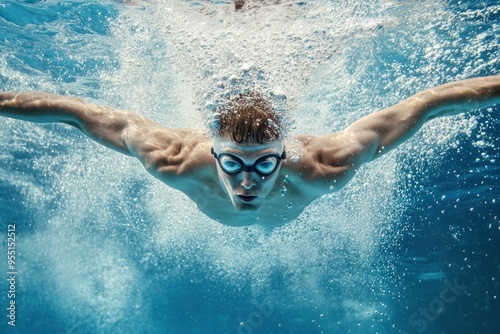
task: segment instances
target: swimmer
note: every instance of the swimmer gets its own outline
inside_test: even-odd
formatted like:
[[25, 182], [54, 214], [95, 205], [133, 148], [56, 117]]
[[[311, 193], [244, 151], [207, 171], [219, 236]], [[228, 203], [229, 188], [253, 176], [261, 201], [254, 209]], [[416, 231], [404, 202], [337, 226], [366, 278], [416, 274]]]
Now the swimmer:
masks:
[[326, 136], [298, 135], [293, 140], [298, 148], [298, 159], [292, 159], [287, 153], [283, 125], [270, 102], [257, 92], [250, 92], [232, 97], [230, 101], [219, 109], [214, 131], [215, 135], [211, 138], [202, 130], [167, 128], [139, 114], [90, 103], [78, 98], [33, 92], [0, 92], [0, 115], [35, 122], [59, 122], [72, 125], [97, 142], [124, 154], [138, 158], [149, 172], [169, 186], [182, 191], [210, 218], [224, 224], [235, 226], [258, 224], [266, 226], [276, 226], [297, 218], [306, 206], [318, 197], [340, 189], [353, 177], [362, 164], [369, 162], [386, 153], [413, 135], [427, 120], [488, 107], [500, 102], [500, 76], [490, 76], [459, 81], [424, 90], [393, 106], [367, 115], [340, 131]]

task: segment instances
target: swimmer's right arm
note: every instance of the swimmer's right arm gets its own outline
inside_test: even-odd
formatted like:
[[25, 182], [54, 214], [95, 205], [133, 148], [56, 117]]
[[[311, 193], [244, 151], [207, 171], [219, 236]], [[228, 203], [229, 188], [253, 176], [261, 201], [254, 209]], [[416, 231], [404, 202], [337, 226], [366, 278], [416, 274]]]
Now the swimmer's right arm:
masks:
[[101, 144], [124, 154], [139, 157], [147, 143], [155, 142], [153, 137], [147, 134], [161, 132], [163, 146], [167, 147], [174, 139], [178, 137], [175, 130], [166, 128], [143, 116], [130, 112], [87, 102], [81, 98], [36, 92], [0, 92], [0, 115], [27, 121], [42, 123], [58, 122], [71, 125], [82, 131], [87, 136]]
[[94, 140], [101, 144], [127, 155], [134, 155], [130, 150], [124, 139], [124, 133], [131, 124], [144, 127], [153, 126], [154, 122], [139, 115], [105, 106], [91, 104], [79, 98], [38, 92], [0, 92], [0, 115], [22, 120], [42, 123], [55, 122], [65, 123], [75, 127]]
[[199, 167], [214, 164], [210, 154], [210, 143], [201, 130], [167, 128], [149, 119], [138, 114], [100, 105], [91, 104], [79, 98], [36, 92], [0, 92], [0, 115], [23, 120], [42, 123], [53, 122], [65, 123], [76, 127], [89, 137], [101, 144], [124, 154], [136, 157], [141, 161], [148, 171], [168, 184], [181, 188], [179, 176], [184, 175], [188, 176]]

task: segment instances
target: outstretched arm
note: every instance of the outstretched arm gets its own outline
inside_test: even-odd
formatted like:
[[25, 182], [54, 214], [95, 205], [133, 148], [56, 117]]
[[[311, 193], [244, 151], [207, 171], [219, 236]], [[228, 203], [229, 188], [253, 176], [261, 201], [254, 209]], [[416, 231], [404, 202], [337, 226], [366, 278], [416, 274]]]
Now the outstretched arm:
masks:
[[490, 76], [454, 82], [422, 91], [396, 105], [369, 115], [357, 121], [344, 130], [347, 136], [352, 137], [362, 148], [360, 162], [368, 162], [395, 147], [413, 135], [428, 120], [439, 117], [453, 115], [477, 109], [481, 109], [500, 102], [500, 76]]
[[23, 120], [42, 123], [51, 122], [59, 122], [68, 124], [77, 128], [94, 140], [106, 146], [128, 155], [132, 155], [125, 142], [123, 136], [125, 130], [133, 123], [137, 124], [153, 122], [136, 114], [111, 108], [110, 107], [91, 104], [79, 98], [63, 96], [52, 94], [36, 92], [0, 92], [0, 115]]
[[115, 109], [105, 106], [91, 104], [79, 98], [62, 96], [45, 93], [32, 93], [0, 92], [0, 115], [35, 122], [60, 122], [74, 126], [94, 140], [121, 153], [137, 157], [151, 173], [172, 186], [181, 187], [179, 175], [188, 175], [199, 168], [213, 162], [210, 155], [209, 140], [203, 136], [203, 132], [189, 129], [169, 129], [147, 118], [135, 113]]
[[345, 176], [352, 175], [357, 167], [378, 157], [396, 146], [413, 135], [426, 121], [437, 117], [453, 115], [472, 110], [484, 108], [500, 102], [500, 76], [488, 76], [454, 82], [422, 91], [414, 95], [400, 103], [386, 109], [367, 115], [340, 132], [322, 137], [304, 138], [306, 150], [316, 163], [317, 174], [323, 176], [345, 174]]

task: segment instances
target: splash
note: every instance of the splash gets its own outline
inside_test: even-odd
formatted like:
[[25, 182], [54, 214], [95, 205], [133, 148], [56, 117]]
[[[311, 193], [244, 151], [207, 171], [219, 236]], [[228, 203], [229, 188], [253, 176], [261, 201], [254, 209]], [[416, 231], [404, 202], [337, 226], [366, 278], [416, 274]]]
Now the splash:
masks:
[[[31, 293], [25, 300], [35, 315], [47, 304], [55, 323], [73, 323], [74, 331], [123, 332], [133, 320], [154, 332], [166, 327], [177, 333], [189, 328], [194, 332], [206, 332], [223, 333], [236, 332], [238, 324], [261, 305], [272, 305], [274, 312], [260, 328], [277, 334], [281, 328], [294, 328], [301, 332], [336, 332], [373, 333], [390, 327], [392, 292], [399, 292], [393, 263], [385, 257], [407, 230], [400, 218], [412, 200], [400, 186], [402, 165], [413, 164], [423, 175], [439, 168], [448, 150], [460, 149], [457, 138], [487, 131], [478, 119], [460, 116], [453, 119], [434, 120], [402, 148], [362, 168], [346, 189], [317, 200], [295, 221], [278, 229], [251, 227], [238, 229], [226, 227], [204, 217], [184, 195], [149, 177], [138, 162], [95, 145], [71, 129], [54, 125], [36, 125], [1, 119], [0, 142], [9, 144], [2, 153], [1, 178], [5, 193], [22, 203], [16, 206], [24, 222], [25, 289]], [[109, 33], [80, 37], [81, 53], [71, 56], [67, 43], [76, 30], [65, 24], [54, 44], [62, 48], [61, 57], [75, 60], [56, 64], [84, 68], [81, 78], [48, 73], [34, 63], [13, 61], [27, 56], [19, 49], [0, 53], [0, 77], [7, 88], [75, 93], [145, 115], [169, 127], [205, 128], [216, 101], [231, 93], [255, 88], [280, 100], [276, 102], [293, 121], [290, 132], [320, 135], [337, 131], [365, 114], [390, 105], [422, 89], [448, 81], [492, 72], [499, 66], [498, 25], [487, 24], [498, 11], [496, 4], [480, 11], [466, 8], [452, 10], [442, 1], [330, 1], [296, 2], [252, 1], [236, 12], [232, 3], [223, 1], [169, 1], [141, 2], [119, 7], [119, 15], [109, 18]], [[486, 134], [475, 143], [482, 148], [492, 141]], [[67, 19], [42, 23], [53, 29]], [[47, 272], [38, 280], [29, 281], [41, 272]], [[12, 206], [5, 195], [3, 207]], [[92, 40], [97, 44], [97, 55], [93, 53]], [[53, 286], [56, 294], [43, 293]], [[106, 66], [96, 66], [101, 58]]]

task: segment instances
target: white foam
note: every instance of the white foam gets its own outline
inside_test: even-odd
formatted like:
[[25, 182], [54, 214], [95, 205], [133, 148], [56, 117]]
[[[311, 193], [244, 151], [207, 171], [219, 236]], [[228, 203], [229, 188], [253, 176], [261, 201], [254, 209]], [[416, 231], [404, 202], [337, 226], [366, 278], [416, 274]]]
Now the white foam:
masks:
[[[167, 286], [190, 270], [201, 272], [206, 280], [236, 288], [247, 282], [255, 296], [274, 293], [276, 309], [284, 310], [317, 307], [330, 310], [341, 307], [348, 308], [352, 323], [370, 319], [379, 307], [373, 300], [386, 298], [384, 293], [373, 296], [373, 291], [383, 291], [391, 270], [379, 253], [390, 238], [404, 232], [404, 223], [397, 222], [406, 204], [398, 198], [399, 157], [408, 155], [414, 164], [424, 160], [439, 167], [442, 152], [458, 146], [457, 135], [470, 135], [478, 125], [474, 117], [458, 117], [434, 120], [400, 150], [364, 167], [344, 190], [317, 200], [293, 223], [271, 230], [255, 227], [236, 229], [223, 226], [203, 216], [185, 196], [152, 179], [135, 160], [99, 147], [68, 130], [1, 119], [0, 142], [10, 143], [1, 154], [8, 159], [1, 165], [3, 182], [21, 193], [39, 228], [26, 242], [25, 254], [38, 254], [27, 266], [33, 266], [33, 276], [40, 261], [51, 265], [57, 298], [55, 304], [71, 307], [71, 311], [82, 317], [89, 315], [106, 327], [121, 319], [127, 307], [143, 302], [131, 300], [141, 295], [141, 272], [153, 269]], [[369, 1], [319, 1], [300, 6], [290, 1], [234, 13], [231, 6], [202, 2], [200, 6], [180, 1], [153, 1], [124, 8], [113, 26], [110, 46], [119, 56], [117, 69], [100, 72], [102, 91], [94, 92], [109, 104], [142, 113], [169, 127], [203, 127], [205, 97], [223, 93], [227, 87], [220, 87], [250, 72], [251, 81], [240, 83], [286, 95], [289, 112], [295, 120], [296, 128], [291, 131], [321, 135], [338, 130], [364, 115], [397, 102], [421, 89], [444, 82], [475, 75], [477, 71], [497, 67], [499, 58], [495, 40], [488, 40], [483, 33], [467, 44], [455, 38], [463, 26], [442, 1], [385, 2], [378, 6]], [[77, 91], [80, 86], [55, 82], [40, 72], [30, 75], [11, 69], [3, 52], [0, 56], [0, 71], [21, 89], [31, 87], [52, 91]], [[177, 287], [170, 287], [162, 296], [175, 297]], [[492, 53], [486, 61], [477, 60], [486, 52]], [[271, 284], [280, 286], [280, 291], [269, 291]], [[27, 161], [14, 159], [20, 151]], [[489, 30], [498, 36], [498, 25]], [[475, 18], [486, 13], [467, 13]], [[92, 269], [104, 268], [94, 276]], [[99, 313], [109, 311], [109, 319]], [[37, 179], [29, 173], [44, 175]]]

